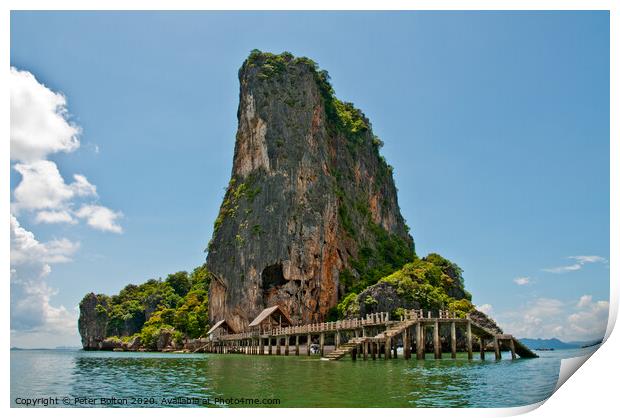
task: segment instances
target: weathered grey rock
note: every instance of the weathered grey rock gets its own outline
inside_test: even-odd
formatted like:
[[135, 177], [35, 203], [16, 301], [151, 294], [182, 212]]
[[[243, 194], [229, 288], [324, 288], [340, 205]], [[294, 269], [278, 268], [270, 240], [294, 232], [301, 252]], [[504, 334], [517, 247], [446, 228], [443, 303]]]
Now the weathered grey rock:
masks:
[[112, 337], [110, 337], [103, 340], [100, 347], [101, 350], [111, 350], [122, 351], [123, 349], [123, 344], [118, 338]]
[[172, 337], [172, 333], [171, 331], [166, 329], [162, 329], [159, 334], [157, 341], [157, 351], [162, 351], [165, 349], [171, 349], [171, 345], [173, 341]]
[[123, 343], [123, 348], [127, 351], [137, 351], [141, 346], [141, 340], [139, 336], [138, 336], [136, 337], [135, 337], [131, 340], [125, 343]]
[[370, 286], [358, 295], [359, 311], [360, 316], [363, 317], [368, 314], [380, 312], [394, 312], [397, 308], [412, 309], [420, 309], [420, 304], [416, 301], [410, 301], [398, 295], [397, 290], [394, 286], [384, 282], [380, 282]]
[[83, 348], [87, 350], [93, 350], [102, 349], [103, 343], [107, 335], [107, 329], [108, 319], [106, 311], [108, 306], [107, 299], [89, 292], [82, 300], [79, 305], [80, 311], [80, 315], [78, 321], [78, 328], [81, 338]]
[[209, 318], [213, 322], [224, 318], [237, 329], [243, 329], [265, 307], [280, 304], [295, 321], [305, 322], [324, 320], [329, 310], [336, 305], [343, 292], [340, 276], [364, 247], [375, 248], [378, 237], [369, 227], [369, 219], [377, 226], [414, 246], [398, 207], [396, 190], [390, 169], [378, 154], [370, 123], [364, 118], [368, 127], [355, 144], [331, 124], [315, 68], [309, 62], [286, 56], [284, 66], [267, 76], [259, 59], [255, 62], [246, 61], [239, 72], [240, 90], [237, 131], [231, 180], [208, 249], [207, 266], [212, 275], [209, 299]]
[[494, 320], [484, 313], [478, 310], [475, 310], [470, 313], [470, 318], [479, 325], [485, 328], [498, 334], [503, 334], [503, 331], [497, 324]]

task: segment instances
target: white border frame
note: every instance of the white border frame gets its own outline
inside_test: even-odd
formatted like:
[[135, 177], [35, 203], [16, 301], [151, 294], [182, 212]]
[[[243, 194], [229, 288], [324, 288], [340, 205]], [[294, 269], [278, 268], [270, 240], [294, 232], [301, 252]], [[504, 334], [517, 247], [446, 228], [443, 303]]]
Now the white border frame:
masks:
[[[618, 164], [620, 135], [618, 121], [612, 116], [618, 114], [618, 63], [617, 42], [619, 17], [617, 4], [611, 0], [601, 1], [566, 0], [562, 1], [544, 0], [499, 1], [483, 0], [464, 1], [454, 0], [384, 0], [377, 2], [362, 0], [351, 2], [336, 0], [297, 1], [294, 5], [290, 1], [270, 0], [255, 2], [245, 0], [213, 1], [179, 0], [173, 1], [153, 0], [143, 4], [138, 1], [118, 0], [81, 2], [76, 0], [54, 1], [53, 10], [138, 10], [148, 5], [148, 10], [415, 10], [610, 10], [610, 307], [610, 314], [605, 343], [592, 357], [587, 366], [576, 372], [577, 377], [571, 379], [546, 402], [518, 408], [464, 409], [415, 409], [416, 416], [452, 417], [456, 414], [467, 417], [510, 416], [534, 410], [532, 416], [608, 415], [615, 407], [617, 376], [620, 371], [616, 353], [620, 352], [620, 339], [612, 334], [618, 311], [618, 256], [620, 252], [618, 215], [620, 211], [618, 196], [620, 189], [620, 169]], [[63, 410], [10, 408], [10, 340], [9, 335], [10, 285], [7, 273], [10, 265], [9, 216], [9, 132], [10, 128], [8, 83], [10, 63], [10, 10], [52, 10], [50, 2], [41, 0], [3, 1], [0, 29], [2, 70], [1, 85], [4, 98], [0, 103], [4, 139], [0, 146], [5, 172], [0, 183], [0, 195], [5, 196], [0, 205], [5, 222], [0, 222], [0, 228], [5, 237], [1, 242], [3, 266], [6, 275], [3, 285], [3, 313], [1, 318], [3, 329], [4, 351], [1, 384], [3, 395], [0, 399], [0, 406], [11, 416], [48, 415], [79, 416], [86, 413], [93, 416], [108, 416], [111, 411], [104, 408]], [[205, 411], [201, 409], [185, 409], [176, 412], [163, 408], [144, 410], [150, 417], [162, 417], [179, 412], [189, 417], [206, 415], [227, 416], [249, 414], [256, 418], [280, 416], [294, 414], [300, 417], [313, 417], [319, 414], [334, 414], [353, 413], [365, 416], [406, 413], [395, 408], [350, 410], [330, 409], [220, 409]], [[145, 413], [135, 409], [120, 409], [114, 413], [126, 416]]]

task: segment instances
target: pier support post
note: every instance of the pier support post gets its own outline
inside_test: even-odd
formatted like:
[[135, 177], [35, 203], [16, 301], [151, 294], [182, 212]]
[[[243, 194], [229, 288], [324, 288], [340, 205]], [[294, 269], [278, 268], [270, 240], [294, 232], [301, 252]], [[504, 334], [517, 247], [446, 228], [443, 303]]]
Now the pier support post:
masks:
[[295, 355], [298, 356], [299, 356], [300, 352], [299, 341], [299, 336], [298, 333], [295, 337], [295, 346], [296, 344], [295, 351]]
[[396, 337], [393, 342], [392, 346], [393, 352], [393, 356], [392, 358], [396, 359], [398, 356], [397, 352], [398, 342], [398, 337]]
[[264, 355], [264, 341], [262, 337], [259, 337], [259, 355]]
[[386, 360], [390, 358], [391, 358], [391, 344], [392, 342], [390, 337], [387, 337], [385, 343], [385, 356], [384, 356]]
[[494, 342], [495, 358], [497, 360], [501, 360], [501, 352], [499, 344], [500, 342], [496, 335], [494, 338]]
[[513, 340], [511, 337], [510, 341], [510, 345], [511, 353], [512, 360], [515, 360], [517, 358], [516, 354], [514, 338]]
[[422, 338], [422, 327], [420, 322], [416, 322], [416, 356], [417, 360], [422, 360], [424, 357], [424, 352]]
[[435, 359], [440, 359], [442, 358], [441, 347], [441, 343], [439, 335], [439, 324], [438, 320], [435, 320], [433, 332], [433, 337], [434, 355]]
[[372, 342], [371, 343], [371, 356], [372, 360], [376, 360], [377, 344], [378, 343]]
[[411, 354], [410, 351], [410, 336], [409, 338], [410, 332], [410, 328], [408, 327], [404, 330], [403, 337], [403, 355], [404, 359], [409, 359]]
[[482, 337], [481, 336], [479, 340], [480, 346], [480, 358], [481, 360], [485, 360], [485, 339]]
[[426, 352], [427, 329], [424, 323], [422, 324], [421, 333], [421, 343], [423, 355], [423, 358], [425, 358]]
[[335, 342], [335, 349], [337, 349], [340, 345], [340, 332], [338, 331], [335, 332], [335, 338], [334, 336]]
[[285, 337], [285, 356], [288, 356], [289, 354], [289, 349], [290, 337], [291, 336], [287, 335]]
[[451, 323], [451, 358], [455, 359], [456, 357], [457, 346], [456, 337], [456, 324], [453, 320]]
[[320, 346], [320, 356], [323, 357], [324, 355], [324, 334], [322, 331], [320, 334], [319, 344]]
[[306, 345], [307, 351], [307, 356], [310, 356], [311, 346], [311, 334], [308, 334], [307, 337]]
[[367, 360], [368, 350], [368, 342], [365, 341], [363, 344], [363, 360]]
[[277, 336], [276, 339], [276, 355], [281, 355], [281, 351], [280, 342], [281, 337], [279, 336]]
[[272, 355], [272, 339], [270, 335], [268, 338], [268, 355]]
[[469, 360], [473, 359], [472, 342], [472, 341], [471, 320], [467, 320], [467, 342], [468, 358]]

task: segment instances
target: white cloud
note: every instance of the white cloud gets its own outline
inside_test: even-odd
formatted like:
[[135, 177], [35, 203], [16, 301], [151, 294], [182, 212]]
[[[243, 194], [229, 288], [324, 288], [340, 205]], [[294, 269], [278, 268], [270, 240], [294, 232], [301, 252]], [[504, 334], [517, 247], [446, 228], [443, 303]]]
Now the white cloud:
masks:
[[592, 302], [592, 296], [590, 295], [585, 295], [581, 296], [577, 304], [578, 309], [579, 308], [583, 308], [589, 306]]
[[78, 174], [73, 175], [75, 181], [70, 185], [75, 195], [80, 196], [97, 196], [96, 186], [90, 183], [85, 176]]
[[484, 314], [489, 315], [493, 312], [493, 306], [490, 304], [482, 304], [484, 305], [476, 306], [476, 308], [477, 310], [484, 313]]
[[42, 242], [38, 241], [33, 233], [22, 227], [16, 217], [24, 214], [33, 215], [35, 223], [55, 224], [59, 223], [76, 224], [81, 217], [93, 228], [119, 233], [123, 230], [116, 222], [121, 214], [97, 203], [97, 189], [83, 174], [74, 174], [72, 183], [66, 182], [55, 163], [47, 159], [50, 155], [60, 152], [70, 153], [79, 148], [81, 128], [70, 121], [66, 99], [62, 94], [54, 92], [39, 82], [30, 72], [10, 68], [10, 158], [14, 169], [22, 177], [12, 193], [11, 208], [11, 340], [17, 344], [30, 347], [70, 338], [77, 342], [77, 312], [61, 306], [53, 306], [52, 299], [57, 291], [49, 286], [46, 281], [53, 264], [70, 262], [80, 244], [63, 238]]
[[530, 284], [530, 278], [528, 277], [518, 277], [513, 280], [517, 285], [521, 286]]
[[30, 72], [18, 70], [12, 67], [10, 73], [10, 137], [11, 159], [21, 161], [31, 161], [43, 159], [50, 154], [60, 152], [71, 152], [79, 147], [79, 140], [80, 128], [67, 120], [66, 98], [61, 94], [52, 91], [38, 81]]
[[553, 273], [562, 273], [574, 271], [579, 270], [582, 268], [582, 264], [576, 263], [578, 264], [572, 264], [570, 265], [551, 268], [546, 268], [542, 270], [548, 272]]
[[[11, 253], [10, 261], [11, 271], [11, 339], [17, 338], [15, 342], [19, 343], [20, 337], [24, 334], [45, 332], [59, 336], [76, 337], [76, 322], [77, 318], [75, 312], [70, 312], [63, 306], [52, 306], [51, 299], [58, 291], [49, 287], [45, 280], [52, 270], [52, 264], [69, 262], [79, 247], [79, 243], [74, 242], [64, 239], [41, 242], [36, 239], [33, 233], [23, 228], [14, 216], [10, 218], [10, 231]], [[40, 341], [39, 346], [45, 343]]]
[[41, 211], [37, 212], [35, 219], [35, 223], [48, 223], [46, 224], [63, 223], [76, 224], [77, 222], [73, 217], [71, 213], [62, 209], [61, 211]]
[[76, 216], [87, 220], [88, 225], [96, 229], [118, 233], [122, 233], [123, 231], [121, 226], [116, 222], [122, 215], [122, 213], [113, 211], [106, 207], [95, 205], [83, 205], [75, 214]]
[[[69, 121], [65, 97], [61, 94], [54, 92], [39, 82], [31, 73], [11, 68], [11, 160], [16, 162], [13, 167], [21, 176], [21, 180], [13, 191], [13, 199], [10, 212], [17, 216], [22, 212], [33, 212], [35, 223], [60, 223], [77, 224], [77, 217], [86, 219], [88, 225], [96, 229], [120, 233], [123, 229], [115, 222], [121, 214], [94, 202], [85, 202], [85, 198], [98, 198], [97, 189], [83, 174], [73, 174], [73, 183], [67, 183], [61, 174], [56, 164], [46, 158], [51, 154], [59, 152], [74, 152], [80, 145], [79, 136], [81, 129]], [[89, 209], [76, 212], [73, 208], [79, 204]]]
[[599, 301], [593, 302], [591, 295], [585, 295], [580, 298], [578, 305], [580, 310], [572, 314], [568, 318], [569, 328], [577, 335], [586, 336], [596, 335], [602, 337], [606, 331], [609, 313], [609, 301]]
[[15, 217], [11, 215], [10, 220], [10, 235], [11, 249], [10, 254], [12, 267], [27, 264], [40, 264], [43, 266], [49, 263], [62, 263], [71, 261], [71, 257], [79, 248], [79, 244], [66, 239], [54, 240], [43, 243], [39, 242], [35, 237], [33, 233], [23, 228], [19, 223]]
[[592, 295], [582, 295], [578, 301], [566, 302], [555, 299], [541, 298], [532, 301], [516, 311], [505, 312], [496, 314], [495, 318], [505, 331], [521, 338], [558, 338], [564, 341], [585, 341], [598, 339], [603, 337], [606, 329], [608, 316], [609, 302], [605, 301], [593, 301]]
[[543, 269], [543, 271], [559, 274], [574, 271], [580, 270], [585, 264], [592, 263], [603, 263], [607, 261], [605, 258], [598, 256], [571, 256], [567, 258], [577, 262], [569, 265]]
[[22, 210], [59, 209], [66, 208], [70, 200], [77, 196], [97, 196], [96, 187], [88, 182], [84, 175], [74, 175], [74, 183], [66, 184], [54, 162], [46, 160], [40, 160], [29, 163], [15, 164], [14, 168], [23, 178], [13, 192], [14, 198], [13, 209], [16, 213]]
[[598, 256], [570, 256], [569, 259], [573, 259], [578, 261], [578, 262], [582, 264], [589, 263], [606, 262], [606, 259], [602, 257]]

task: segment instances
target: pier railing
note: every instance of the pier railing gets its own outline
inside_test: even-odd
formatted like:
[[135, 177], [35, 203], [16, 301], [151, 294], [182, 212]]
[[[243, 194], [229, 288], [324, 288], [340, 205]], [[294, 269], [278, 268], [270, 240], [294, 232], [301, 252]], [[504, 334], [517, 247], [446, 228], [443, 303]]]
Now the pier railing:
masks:
[[[484, 361], [487, 345], [491, 342], [497, 359], [501, 359], [501, 345], [509, 346], [513, 360], [518, 355], [522, 357], [538, 357], [534, 353], [510, 334], [502, 334], [485, 328], [467, 315], [463, 316], [447, 310], [426, 311], [419, 310], [398, 310], [398, 319], [391, 319], [389, 313], [385, 312], [366, 315], [365, 317], [328, 322], [288, 326], [284, 327], [278, 326], [267, 329], [251, 329], [241, 333], [212, 336], [206, 344], [192, 343], [197, 346], [196, 351], [224, 353], [264, 354], [267, 347], [267, 354], [271, 355], [274, 347], [276, 355], [289, 355], [289, 346], [293, 340], [295, 356], [300, 354], [300, 341], [306, 341], [306, 354], [310, 355], [314, 337], [318, 335], [318, 351], [323, 358], [326, 337], [333, 338], [334, 349], [325, 358], [329, 360], [337, 360], [349, 354], [355, 359], [360, 352], [365, 360], [368, 355], [381, 357], [382, 353], [387, 358], [396, 357], [399, 340], [402, 344], [404, 358], [411, 358], [413, 345], [417, 360], [425, 359], [428, 334], [428, 328], [432, 329], [432, 337], [428, 340], [432, 343], [435, 359], [442, 359], [442, 339], [440, 329], [449, 326], [450, 333], [448, 338], [452, 358], [456, 358], [457, 342], [456, 330], [459, 326], [466, 339], [467, 358], [471, 360], [473, 356], [473, 339], [475, 334], [479, 340], [480, 358]], [[271, 345], [275, 337], [275, 346]]]
[[[263, 336], [285, 336], [290, 335], [313, 334], [325, 332], [344, 330], [354, 330], [369, 326], [374, 326], [385, 325], [392, 322], [389, 312], [378, 312], [380, 313], [367, 314], [364, 318], [346, 319], [337, 321], [280, 327], [276, 327], [260, 331], [258, 330], [252, 330], [240, 333], [221, 335], [218, 339], [225, 340], [240, 340], [256, 338]], [[421, 319], [433, 319], [431, 311], [415, 310], [403, 310], [400, 314], [399, 321], [413, 321]], [[441, 319], [460, 319], [455, 313], [445, 310], [439, 310], [436, 318]]]

